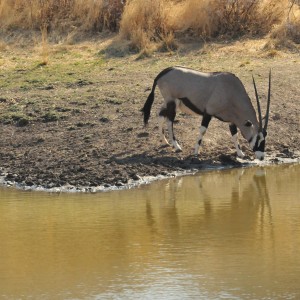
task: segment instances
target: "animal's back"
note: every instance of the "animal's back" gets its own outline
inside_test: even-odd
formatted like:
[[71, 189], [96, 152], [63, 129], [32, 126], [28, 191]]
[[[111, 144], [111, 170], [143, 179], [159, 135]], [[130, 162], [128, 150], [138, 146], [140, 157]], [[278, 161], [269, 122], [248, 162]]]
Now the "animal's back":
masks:
[[[251, 109], [251, 103], [243, 85], [239, 79], [234, 74], [226, 72], [220, 72], [206, 73], [182, 67], [175, 67], [167, 71], [157, 82], [164, 99], [168, 101], [174, 99], [186, 98], [201, 111], [220, 118], [228, 122], [234, 113], [242, 106], [242, 109]], [[228, 111], [228, 107], [233, 109]]]
[[[168, 101], [182, 98], [186, 98], [193, 103], [197, 103], [201, 100], [200, 108], [201, 110], [205, 108], [207, 100], [209, 99], [213, 87], [209, 88], [204, 88], [209, 86], [209, 73], [204, 73], [189, 69], [180, 67], [175, 67], [166, 74], [160, 78], [157, 82], [162, 95], [166, 101]], [[199, 100], [199, 95], [202, 97]]]

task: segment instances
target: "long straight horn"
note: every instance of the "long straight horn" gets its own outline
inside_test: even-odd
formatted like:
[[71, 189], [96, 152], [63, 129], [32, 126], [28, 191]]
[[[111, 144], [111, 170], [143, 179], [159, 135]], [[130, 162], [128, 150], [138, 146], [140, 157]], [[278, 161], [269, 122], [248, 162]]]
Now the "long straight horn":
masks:
[[269, 77], [269, 86], [268, 91], [267, 108], [265, 118], [264, 132], [265, 131], [267, 131], [267, 127], [269, 118], [270, 102], [271, 94], [271, 70], [270, 68]]
[[253, 83], [255, 91], [255, 93], [257, 104], [258, 111], [259, 121], [259, 131], [263, 130], [262, 129], [262, 117], [260, 105], [259, 99], [256, 86], [255, 81], [253, 76], [252, 74]]

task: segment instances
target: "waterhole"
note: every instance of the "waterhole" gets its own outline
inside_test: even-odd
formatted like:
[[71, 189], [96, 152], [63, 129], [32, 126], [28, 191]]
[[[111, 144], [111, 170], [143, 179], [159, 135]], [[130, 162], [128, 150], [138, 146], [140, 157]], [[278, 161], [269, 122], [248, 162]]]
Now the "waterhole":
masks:
[[300, 164], [204, 172], [196, 175], [160, 181], [131, 190], [92, 194], [55, 194], [24, 191], [0, 187], [0, 299], [199, 299], [300, 299]]

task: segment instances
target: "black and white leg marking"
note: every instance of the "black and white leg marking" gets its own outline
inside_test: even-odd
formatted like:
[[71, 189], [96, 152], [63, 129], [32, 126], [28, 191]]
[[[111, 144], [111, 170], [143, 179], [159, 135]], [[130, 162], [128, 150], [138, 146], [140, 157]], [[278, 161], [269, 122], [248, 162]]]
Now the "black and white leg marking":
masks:
[[229, 127], [232, 137], [232, 140], [235, 146], [237, 153], [238, 157], [243, 158], [245, 156], [241, 149], [241, 148], [238, 141], [238, 132], [237, 128], [235, 124], [230, 124]]
[[203, 117], [200, 128], [199, 139], [198, 137], [197, 142], [195, 146], [195, 155], [198, 155], [200, 146], [202, 142], [203, 137], [205, 134], [212, 117], [213, 116], [207, 115], [209, 114], [204, 114]]
[[170, 146], [169, 142], [168, 141], [165, 136], [164, 128], [164, 124], [166, 119], [167, 114], [166, 113], [166, 108], [164, 107], [162, 107], [160, 111], [158, 116], [159, 120], [159, 127], [160, 139], [162, 143], [166, 143], [165, 144]]
[[176, 151], [182, 151], [182, 150], [175, 137], [173, 128], [173, 124], [175, 119], [176, 113], [176, 105], [175, 101], [172, 101], [167, 104], [166, 108], [162, 108], [159, 114], [160, 120], [160, 129], [162, 140], [168, 143], [165, 137], [163, 129], [163, 124], [164, 118], [166, 118], [168, 127], [169, 138], [171, 141], [173, 146], [175, 147]]

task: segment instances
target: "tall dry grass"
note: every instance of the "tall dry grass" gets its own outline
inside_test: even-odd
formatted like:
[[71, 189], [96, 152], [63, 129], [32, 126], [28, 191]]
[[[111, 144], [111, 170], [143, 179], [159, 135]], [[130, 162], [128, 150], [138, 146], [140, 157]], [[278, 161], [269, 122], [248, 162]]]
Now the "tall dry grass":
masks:
[[139, 49], [143, 49], [151, 47], [151, 43], [156, 42], [164, 42], [165, 48], [171, 47], [174, 40], [172, 29], [169, 24], [170, 13], [172, 9], [172, 1], [164, 0], [131, 0], [126, 3], [120, 24], [120, 36], [130, 40], [133, 48]]
[[177, 30], [182, 31], [189, 31], [194, 35], [201, 36], [206, 38], [225, 35], [234, 37], [246, 34], [250, 34], [254, 35], [267, 33], [271, 29], [272, 25], [281, 21], [285, 11], [283, 8], [288, 2], [288, 0], [265, 0], [261, 1], [255, 0], [231, 0], [216, 0], [212, 1], [206, 0], [188, 0], [180, 3], [176, 13], [173, 18], [172, 27]]
[[120, 0], [0, 0], [0, 27], [7, 29], [35, 29], [39, 30], [42, 26], [47, 26], [48, 30], [65, 30], [70, 31], [75, 28], [87, 30], [100, 30], [107, 29], [115, 32], [119, 27], [119, 23], [123, 11], [124, 3]]
[[288, 12], [285, 19], [281, 23], [274, 27], [274, 28], [271, 33], [271, 37], [275, 40], [275, 44], [284, 45], [289, 44], [290, 40], [291, 41], [297, 44], [300, 44], [300, 1], [294, 0], [293, 0], [289, 7]]
[[[295, 42], [298, 42], [300, 17], [296, 12], [299, 8], [300, 0], [186, 0], [128, 0], [123, 13], [121, 21], [120, 33], [124, 37], [131, 40], [132, 44], [139, 49], [143, 49], [149, 47], [153, 41], [161, 41], [170, 45], [174, 44], [174, 40], [175, 36], [188, 35], [205, 40], [218, 37], [229, 38], [236, 38], [244, 35], [253, 36], [262, 36], [268, 34], [277, 28], [276, 36], [285, 39], [291, 39]], [[282, 30], [287, 27], [284, 25], [288, 15], [293, 15], [293, 20], [288, 23], [288, 29]], [[285, 31], [285, 35], [281, 32]]]
[[175, 39], [183, 35], [187, 35], [205, 40], [218, 37], [234, 38], [245, 35], [253, 36], [270, 34], [271, 39], [283, 40], [287, 39], [299, 44], [300, 36], [300, 15], [299, 10], [300, 0], [169, 0], [27, 0], [0, 0], [0, 31], [13, 30], [25, 30], [46, 31], [48, 37], [54, 33], [66, 36], [72, 32], [85, 32], [93, 33], [105, 30], [118, 31], [122, 37], [131, 41], [131, 47], [138, 50], [150, 48], [155, 44], [159, 44], [161, 48], [171, 49], [176, 46]]

